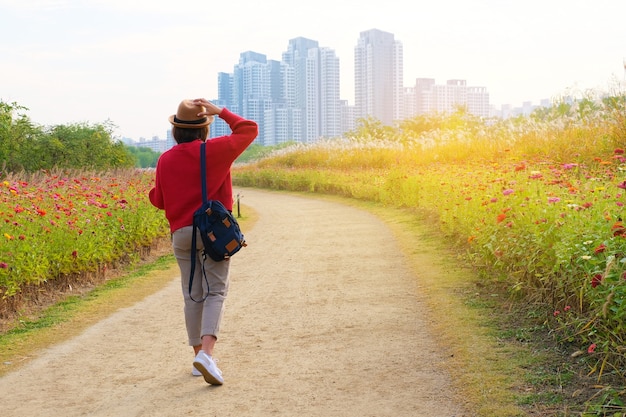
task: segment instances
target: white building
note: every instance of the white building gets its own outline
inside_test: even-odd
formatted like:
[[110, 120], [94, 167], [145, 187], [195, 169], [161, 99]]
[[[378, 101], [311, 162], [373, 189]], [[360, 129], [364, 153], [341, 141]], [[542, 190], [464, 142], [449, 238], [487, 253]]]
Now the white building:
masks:
[[440, 85], [436, 84], [434, 79], [430, 78], [417, 78], [414, 89], [415, 99], [415, 111], [414, 115], [425, 114], [430, 112], [437, 113], [451, 113], [461, 108], [465, 108], [469, 113], [479, 117], [489, 118], [491, 112], [489, 101], [489, 94], [486, 87], [482, 87], [468, 86], [466, 80], [462, 80], [456, 79], [447, 81], [446, 84]]
[[393, 34], [376, 29], [361, 32], [355, 49], [355, 117], [362, 118], [374, 117], [386, 125], [392, 125], [394, 121], [402, 119], [403, 109], [403, 53], [402, 44], [394, 39]]

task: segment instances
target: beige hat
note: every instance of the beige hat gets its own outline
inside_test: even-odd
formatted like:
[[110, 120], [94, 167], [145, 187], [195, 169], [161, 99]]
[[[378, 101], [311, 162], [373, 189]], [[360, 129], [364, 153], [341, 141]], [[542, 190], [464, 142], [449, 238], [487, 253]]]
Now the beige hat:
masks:
[[193, 100], [185, 99], [179, 105], [177, 113], [169, 117], [169, 120], [172, 125], [181, 128], [199, 128], [207, 126], [213, 122], [214, 118], [213, 116], [198, 117], [198, 113], [206, 111], [206, 107], [193, 104]]

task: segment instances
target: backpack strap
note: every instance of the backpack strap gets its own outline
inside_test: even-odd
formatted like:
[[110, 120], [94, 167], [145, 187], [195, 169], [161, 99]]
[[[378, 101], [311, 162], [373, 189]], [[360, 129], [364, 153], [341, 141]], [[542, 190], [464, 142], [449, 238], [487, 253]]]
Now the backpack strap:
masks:
[[205, 150], [206, 146], [206, 142], [202, 142], [201, 147], [201, 153], [200, 157], [201, 167], [201, 173], [202, 195], [202, 202], [203, 204], [207, 202], [207, 195], [206, 172], [206, 152]]
[[[194, 216], [192, 233], [191, 254], [191, 267], [188, 290], [189, 296], [192, 300], [199, 303], [204, 301], [209, 296], [209, 284], [204, 265], [204, 261], [206, 260], [206, 255], [203, 250], [202, 263], [202, 268], [203, 276], [207, 285], [207, 293], [205, 297], [204, 294], [201, 300], [195, 300], [191, 295], [193, 280], [195, 274], [197, 251], [196, 240], [198, 228]], [[206, 180], [206, 143], [202, 142], [200, 149], [200, 153], [201, 169], [200, 169], [202, 188], [202, 205], [207, 201]]]

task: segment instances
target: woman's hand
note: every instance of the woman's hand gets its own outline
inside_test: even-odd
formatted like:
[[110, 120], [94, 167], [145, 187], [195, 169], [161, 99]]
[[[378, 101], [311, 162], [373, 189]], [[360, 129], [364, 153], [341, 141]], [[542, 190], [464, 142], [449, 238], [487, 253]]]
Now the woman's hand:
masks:
[[209, 101], [203, 98], [193, 99], [193, 104], [205, 107], [206, 111], [198, 113], [197, 116], [213, 116], [221, 114], [222, 109]]

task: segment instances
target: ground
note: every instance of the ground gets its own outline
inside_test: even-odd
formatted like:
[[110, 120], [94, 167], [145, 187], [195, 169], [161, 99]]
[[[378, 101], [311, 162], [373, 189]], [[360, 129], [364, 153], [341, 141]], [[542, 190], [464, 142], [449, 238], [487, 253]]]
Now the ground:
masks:
[[22, 366], [0, 378], [1, 416], [175, 416], [196, 415], [219, 416], [320, 416], [471, 417], [447, 370], [448, 355], [435, 342], [415, 276], [399, 251], [391, 231], [369, 212], [333, 202], [273, 192], [244, 190], [244, 201], [260, 215], [252, 230], [244, 230], [249, 244], [231, 260], [231, 286], [215, 356], [226, 380], [223, 386], [209, 386], [202, 378], [191, 376], [193, 355], [184, 330], [180, 281], [174, 270], [169, 285], [135, 304], [121, 309], [71, 339], [42, 350]]

